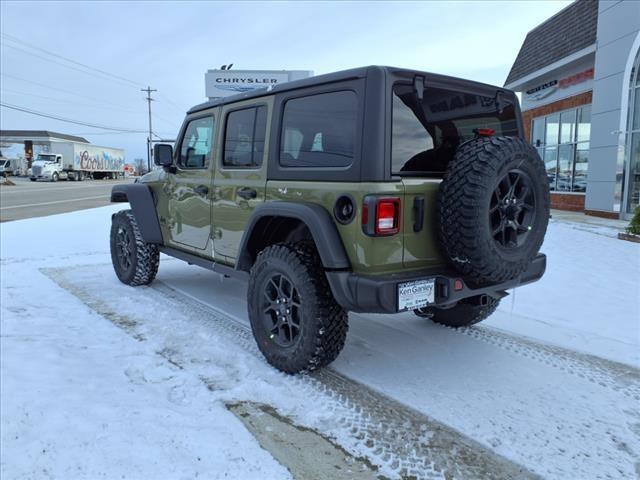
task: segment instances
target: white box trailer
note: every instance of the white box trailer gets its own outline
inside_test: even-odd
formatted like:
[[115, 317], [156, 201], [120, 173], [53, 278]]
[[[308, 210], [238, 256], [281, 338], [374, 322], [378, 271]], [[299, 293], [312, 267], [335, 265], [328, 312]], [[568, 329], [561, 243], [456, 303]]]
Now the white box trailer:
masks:
[[56, 181], [60, 179], [76, 180], [110, 178], [114, 179], [124, 177], [125, 165], [124, 150], [115, 148], [103, 147], [84, 143], [70, 142], [57, 142], [51, 146], [51, 152], [40, 152], [32, 164], [32, 173], [30, 177], [32, 181], [41, 180]]

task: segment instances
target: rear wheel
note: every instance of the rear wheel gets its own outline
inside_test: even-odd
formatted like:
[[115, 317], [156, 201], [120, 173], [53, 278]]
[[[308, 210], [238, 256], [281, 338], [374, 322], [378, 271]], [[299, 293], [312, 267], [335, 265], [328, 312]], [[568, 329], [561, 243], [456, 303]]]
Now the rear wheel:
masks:
[[484, 320], [494, 313], [501, 301], [490, 297], [486, 297], [487, 301], [484, 305], [479, 303], [480, 298], [472, 297], [461, 301], [451, 308], [444, 309], [433, 307], [427, 307], [415, 310], [413, 311], [417, 316], [430, 319], [436, 323], [455, 328], [469, 326], [480, 322]]
[[315, 248], [308, 241], [295, 244], [282, 244], [270, 246], [261, 252], [251, 270], [247, 295], [249, 315], [253, 333], [259, 348], [269, 363], [276, 368], [287, 373], [295, 373], [314, 370], [330, 363], [337, 357], [344, 345], [348, 328], [347, 313], [334, 299]]
[[123, 210], [113, 215], [110, 239], [111, 255], [113, 267], [119, 280], [128, 285], [134, 286], [151, 284], [157, 273], [159, 265], [159, 253], [158, 246], [144, 242], [141, 235], [135, 218], [131, 210]]

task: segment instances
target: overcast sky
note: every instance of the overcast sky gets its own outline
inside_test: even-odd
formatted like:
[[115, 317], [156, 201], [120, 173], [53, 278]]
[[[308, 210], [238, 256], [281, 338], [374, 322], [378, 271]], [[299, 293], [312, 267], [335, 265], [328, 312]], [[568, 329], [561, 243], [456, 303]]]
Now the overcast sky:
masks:
[[[169, 2], [16, 2], [1, 0], [0, 11], [1, 48], [0, 53], [0, 98], [3, 103], [90, 123], [139, 130], [147, 130], [147, 109], [141, 88], [148, 85], [159, 90], [154, 103], [154, 131], [164, 138], [175, 138], [186, 109], [205, 100], [204, 75], [207, 70], [232, 62], [235, 69], [291, 69], [312, 70], [317, 74], [373, 64], [413, 68], [502, 85], [527, 32], [570, 3], [566, 1], [428, 2]], [[48, 130], [84, 136], [94, 144], [125, 148], [127, 161], [146, 156], [146, 134], [137, 133], [113, 133], [1, 108], [0, 129]], [[129, 81], [108, 78], [52, 55], [53, 53], [113, 74]]]

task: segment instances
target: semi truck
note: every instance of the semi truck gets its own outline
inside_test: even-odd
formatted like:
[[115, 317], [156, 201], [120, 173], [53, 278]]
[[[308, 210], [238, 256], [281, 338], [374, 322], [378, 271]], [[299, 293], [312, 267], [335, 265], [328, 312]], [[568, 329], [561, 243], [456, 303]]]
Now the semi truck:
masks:
[[0, 152], [0, 177], [9, 175], [16, 176], [20, 175], [21, 172], [22, 160], [17, 158], [4, 158]]
[[40, 152], [33, 162], [30, 177], [31, 181], [43, 180], [55, 182], [59, 180], [81, 181], [87, 179], [101, 179], [105, 178], [114, 179], [124, 177], [125, 165], [124, 150], [115, 148], [103, 147], [84, 143], [70, 142], [58, 142], [51, 147], [51, 152]]

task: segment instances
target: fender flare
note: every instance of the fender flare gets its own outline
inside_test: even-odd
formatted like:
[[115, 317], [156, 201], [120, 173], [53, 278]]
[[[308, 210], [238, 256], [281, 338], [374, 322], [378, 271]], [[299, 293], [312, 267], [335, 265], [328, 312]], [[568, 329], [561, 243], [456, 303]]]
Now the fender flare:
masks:
[[147, 185], [140, 183], [118, 185], [112, 186], [111, 197], [111, 202], [129, 202], [144, 241], [148, 243], [163, 245], [163, 240], [155, 203], [152, 191]]
[[254, 261], [249, 251], [248, 246], [254, 234], [254, 228], [260, 220], [266, 217], [281, 217], [297, 219], [307, 226], [312, 236], [324, 267], [331, 270], [350, 269], [350, 263], [340, 236], [338, 232], [333, 219], [328, 211], [320, 205], [304, 202], [271, 201], [259, 205], [255, 208], [246, 226], [240, 245], [238, 258], [235, 266], [236, 270], [249, 271]]

